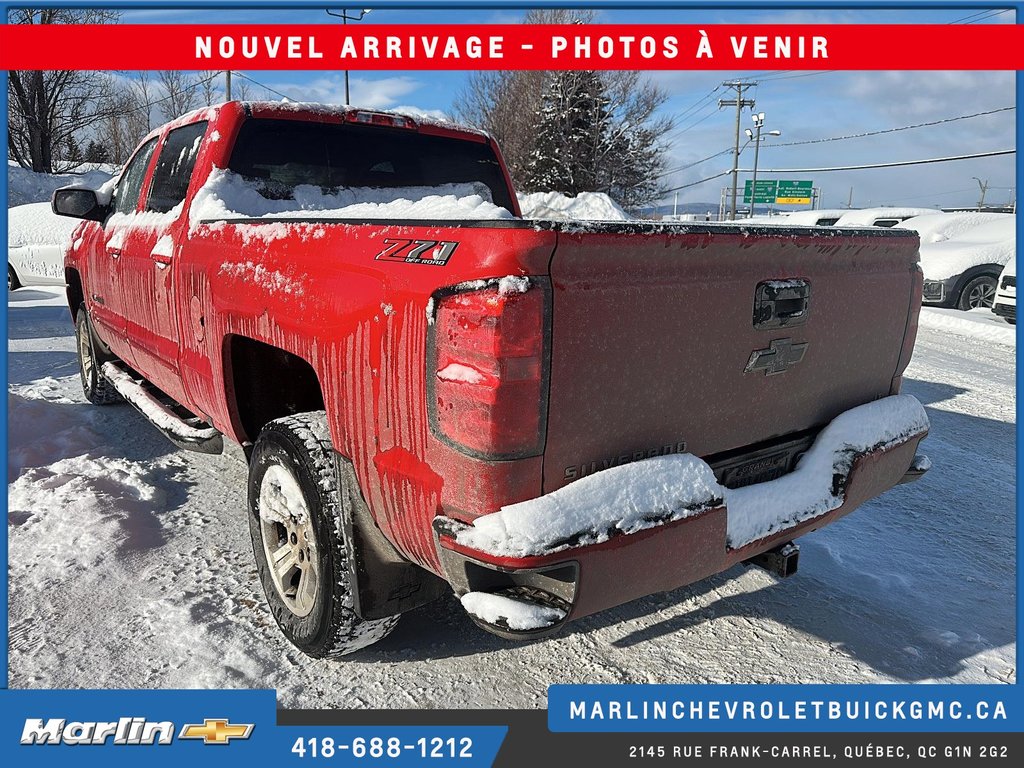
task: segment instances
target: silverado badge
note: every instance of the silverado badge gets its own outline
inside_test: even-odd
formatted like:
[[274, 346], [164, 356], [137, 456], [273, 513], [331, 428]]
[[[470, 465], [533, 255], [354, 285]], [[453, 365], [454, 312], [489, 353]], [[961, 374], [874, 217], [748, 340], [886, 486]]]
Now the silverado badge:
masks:
[[753, 351], [746, 365], [744, 372], [764, 371], [766, 376], [783, 373], [803, 360], [808, 344], [807, 342], [795, 344], [788, 338], [771, 340], [768, 348]]

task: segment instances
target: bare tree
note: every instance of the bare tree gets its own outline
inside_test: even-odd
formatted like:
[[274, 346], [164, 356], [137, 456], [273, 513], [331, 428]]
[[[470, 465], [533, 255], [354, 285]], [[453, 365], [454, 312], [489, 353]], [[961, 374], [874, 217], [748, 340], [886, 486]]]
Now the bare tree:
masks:
[[[114, 80], [108, 73], [89, 71], [10, 71], [8, 81], [9, 118], [8, 155], [22, 166], [38, 172], [66, 171], [75, 166], [72, 148], [81, 144], [81, 136], [108, 117], [108, 110], [117, 106], [108, 99], [114, 87]], [[20, 8], [9, 11], [8, 21], [13, 24], [92, 24], [116, 22], [120, 13], [110, 10], [62, 8]]]
[[198, 99], [197, 88], [197, 81], [187, 73], [179, 70], [159, 71], [157, 77], [159, 83], [165, 92], [164, 96], [159, 102], [159, 109], [167, 120], [176, 118], [196, 107]]
[[247, 82], [239, 78], [232, 81], [232, 99], [240, 101], [247, 101], [252, 99], [252, 90]]
[[133, 84], [135, 90], [136, 100], [139, 106], [140, 123], [144, 121], [145, 129], [142, 134], [148, 133], [152, 126], [151, 117], [151, 111], [154, 100], [154, 86], [149, 72], [145, 70], [139, 70], [136, 74]]
[[[637, 72], [615, 71], [596, 73], [601, 87], [594, 85], [607, 99], [607, 108], [593, 110], [587, 128], [594, 133], [588, 141], [576, 141], [557, 134], [560, 129], [550, 113], [545, 116], [549, 133], [541, 148], [538, 135], [542, 118], [554, 108], [552, 85], [557, 90], [578, 78], [540, 71], [475, 72], [455, 99], [454, 109], [458, 118], [490, 133], [498, 142], [515, 185], [519, 188], [534, 187], [544, 178], [555, 178], [551, 174], [538, 172], [538, 150], [547, 161], [558, 145], [572, 142], [576, 155], [585, 144], [587, 157], [572, 157], [571, 162], [577, 164], [576, 182], [567, 187], [581, 191], [605, 191], [621, 202], [634, 205], [656, 194], [653, 178], [639, 179], [638, 170], [656, 174], [662, 163], [664, 151], [663, 138], [675, 123], [671, 117], [659, 117], [655, 115], [667, 99], [667, 94]], [[595, 20], [594, 12], [565, 10], [532, 10], [525, 16], [525, 23], [549, 24], [590, 23]]]
[[120, 165], [126, 162], [139, 142], [150, 130], [149, 115], [151, 104], [143, 94], [148, 88], [148, 81], [141, 89], [137, 80], [125, 79], [116, 82], [110, 97], [111, 102], [105, 110], [109, 115], [99, 126], [97, 132], [109, 150], [110, 162]]
[[218, 78], [223, 76], [223, 72], [215, 70], [208, 70], [198, 72], [199, 82], [199, 92], [201, 96], [202, 103], [209, 106], [222, 100], [221, 93], [217, 83]]

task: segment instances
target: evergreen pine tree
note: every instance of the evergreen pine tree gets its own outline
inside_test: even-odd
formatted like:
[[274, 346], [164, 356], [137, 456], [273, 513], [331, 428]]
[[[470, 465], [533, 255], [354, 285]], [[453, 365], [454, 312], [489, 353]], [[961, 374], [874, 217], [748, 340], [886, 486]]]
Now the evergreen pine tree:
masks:
[[617, 115], [602, 74], [594, 71], [550, 72], [534, 122], [534, 148], [525, 172], [524, 191], [557, 191], [574, 197], [582, 192], [603, 192], [622, 204], [633, 205], [648, 201], [657, 191], [657, 173], [661, 165], [661, 150], [658, 131], [645, 120], [634, 123], [627, 116]]

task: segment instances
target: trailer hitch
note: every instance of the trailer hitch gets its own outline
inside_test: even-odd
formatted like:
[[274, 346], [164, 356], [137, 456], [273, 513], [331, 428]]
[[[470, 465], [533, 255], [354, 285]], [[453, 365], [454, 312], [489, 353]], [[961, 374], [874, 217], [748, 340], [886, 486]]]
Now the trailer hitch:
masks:
[[757, 566], [781, 578], [789, 577], [797, 572], [799, 555], [799, 546], [792, 542], [788, 542], [743, 561], [743, 565], [752, 565]]

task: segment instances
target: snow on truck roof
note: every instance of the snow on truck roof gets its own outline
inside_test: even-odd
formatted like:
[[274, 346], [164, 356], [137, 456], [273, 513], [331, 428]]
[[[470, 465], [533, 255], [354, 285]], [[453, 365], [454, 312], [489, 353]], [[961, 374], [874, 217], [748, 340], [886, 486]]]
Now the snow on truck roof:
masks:
[[396, 110], [378, 109], [366, 107], [337, 105], [314, 102], [285, 101], [247, 101], [239, 103], [252, 112], [297, 113], [343, 117], [350, 114], [362, 112], [377, 115], [382, 115], [410, 120], [417, 126], [430, 126], [464, 133], [486, 138], [491, 138], [487, 132], [448, 120], [415, 108]]

